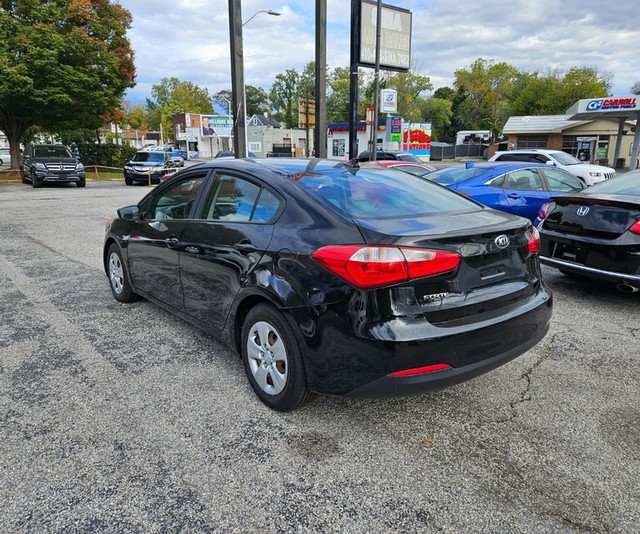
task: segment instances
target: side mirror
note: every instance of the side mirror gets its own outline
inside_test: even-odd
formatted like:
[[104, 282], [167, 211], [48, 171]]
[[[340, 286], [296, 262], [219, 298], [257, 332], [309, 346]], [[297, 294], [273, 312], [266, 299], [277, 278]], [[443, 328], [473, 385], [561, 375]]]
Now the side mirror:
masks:
[[133, 206], [128, 206], [120, 208], [117, 211], [119, 218], [126, 221], [132, 221], [140, 219], [140, 211], [138, 205], [131, 205]]
[[547, 160], [545, 163], [546, 165], [555, 166], [555, 162], [552, 160]]

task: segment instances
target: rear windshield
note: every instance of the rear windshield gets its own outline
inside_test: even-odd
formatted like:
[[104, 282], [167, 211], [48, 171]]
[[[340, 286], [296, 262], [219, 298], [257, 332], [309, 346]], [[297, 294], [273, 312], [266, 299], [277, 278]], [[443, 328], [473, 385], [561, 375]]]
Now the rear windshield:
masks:
[[636, 170], [596, 184], [588, 189], [589, 193], [596, 192], [627, 195], [635, 195], [640, 196], [640, 170]]
[[138, 162], [160, 162], [160, 163], [164, 162], [164, 152], [139, 152], [134, 155], [132, 161]]
[[482, 209], [479, 205], [459, 195], [426, 180], [406, 173], [385, 169], [361, 169], [356, 171], [346, 171], [323, 175], [309, 174], [295, 177], [295, 181], [301, 188], [341, 214], [350, 218], [361, 219], [387, 217], [413, 217], [448, 212], [464, 211], [468, 212]]
[[35, 146], [34, 149], [34, 157], [39, 158], [73, 158], [69, 151], [63, 146]]
[[442, 170], [436, 171], [427, 175], [426, 178], [442, 185], [452, 185], [475, 177], [486, 173], [491, 169], [474, 167], [469, 168], [463, 167], [452, 167]]

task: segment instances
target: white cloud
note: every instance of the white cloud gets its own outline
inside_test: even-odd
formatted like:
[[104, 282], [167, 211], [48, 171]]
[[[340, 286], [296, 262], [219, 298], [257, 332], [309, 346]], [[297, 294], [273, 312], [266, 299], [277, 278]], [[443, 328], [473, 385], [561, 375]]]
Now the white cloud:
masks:
[[[419, 65], [423, 74], [430, 76], [435, 88], [452, 84], [454, 71], [466, 67], [479, 57], [512, 64], [524, 70], [568, 69], [574, 66], [591, 67], [613, 74], [613, 94], [627, 94], [631, 85], [640, 79], [640, 63], [637, 52], [640, 48], [636, 0], [617, 0], [614, 4], [591, 0], [515, 0], [499, 3], [476, 0], [390, 0], [387, 2], [413, 11], [413, 28], [412, 43], [414, 63]], [[136, 54], [137, 86], [127, 94], [131, 100], [142, 101], [150, 95], [150, 87], [164, 77], [174, 76], [208, 88], [211, 94], [230, 87], [228, 0], [121, 0], [122, 6], [130, 10], [133, 16], [133, 26], [129, 34]], [[290, 68], [300, 69], [314, 58], [314, 34], [315, 2], [311, 0], [242, 0], [242, 14], [245, 21], [258, 11], [273, 9], [281, 13], [278, 18], [260, 12], [243, 30], [246, 83], [269, 89], [276, 74]], [[350, 0], [328, 0], [328, 41], [327, 60], [329, 67], [347, 66], [349, 61], [349, 28], [351, 5]]]

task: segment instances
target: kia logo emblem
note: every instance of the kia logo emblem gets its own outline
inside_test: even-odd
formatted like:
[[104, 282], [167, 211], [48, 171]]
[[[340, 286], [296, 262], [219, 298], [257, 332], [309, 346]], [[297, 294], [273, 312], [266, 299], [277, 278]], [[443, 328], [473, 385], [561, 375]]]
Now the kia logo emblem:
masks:
[[590, 209], [588, 206], [580, 206], [577, 210], [577, 215], [580, 216], [586, 216]]
[[495, 238], [494, 242], [499, 247], [497, 248], [503, 249], [509, 246], [510, 242], [510, 240], [508, 236], [503, 234]]

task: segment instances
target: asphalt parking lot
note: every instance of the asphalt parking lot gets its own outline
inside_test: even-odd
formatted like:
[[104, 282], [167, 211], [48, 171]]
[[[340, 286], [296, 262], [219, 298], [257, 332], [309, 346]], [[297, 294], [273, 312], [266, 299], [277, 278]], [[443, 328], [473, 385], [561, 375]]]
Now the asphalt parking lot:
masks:
[[533, 350], [493, 372], [447, 390], [418, 397], [376, 401], [320, 397], [302, 410], [286, 414], [272, 412], [259, 402], [247, 384], [240, 359], [218, 341], [145, 301], [123, 306], [112, 298], [101, 260], [104, 224], [120, 206], [135, 203], [149, 190], [143, 186], [126, 187], [122, 182], [88, 182], [84, 190], [71, 186], [36, 189], [20, 184], [0, 184], [0, 532], [483, 532], [637, 532], [640, 519], [640, 294], [622, 294], [609, 285], [570, 279], [545, 266], [544, 275], [556, 298], [551, 333]]

